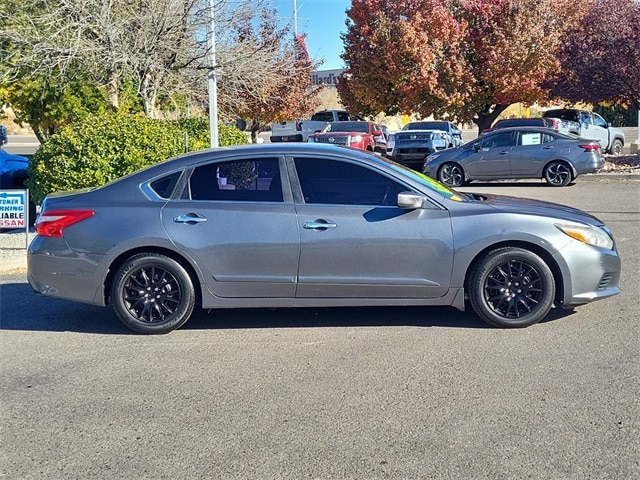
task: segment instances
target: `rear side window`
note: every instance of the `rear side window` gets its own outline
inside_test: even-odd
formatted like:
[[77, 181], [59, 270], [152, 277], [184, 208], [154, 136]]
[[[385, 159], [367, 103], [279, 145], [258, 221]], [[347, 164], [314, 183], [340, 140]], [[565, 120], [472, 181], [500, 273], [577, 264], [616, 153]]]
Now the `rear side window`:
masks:
[[181, 172], [175, 172], [175, 173], [161, 178], [154, 181], [150, 184], [151, 189], [161, 198], [166, 199], [170, 198], [180, 177]]
[[212, 163], [195, 168], [191, 175], [189, 182], [190, 196], [192, 200], [250, 202], [282, 202], [283, 198], [278, 158], [271, 159], [242, 160]]

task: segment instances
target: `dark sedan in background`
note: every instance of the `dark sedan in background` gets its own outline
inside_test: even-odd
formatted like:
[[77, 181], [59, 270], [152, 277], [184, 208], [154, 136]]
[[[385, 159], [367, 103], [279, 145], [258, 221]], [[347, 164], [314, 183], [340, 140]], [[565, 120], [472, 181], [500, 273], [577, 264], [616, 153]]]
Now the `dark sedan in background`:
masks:
[[450, 187], [458, 187], [473, 180], [524, 179], [545, 179], [548, 184], [554, 186], [566, 186], [580, 174], [596, 173], [605, 166], [599, 141], [580, 138], [574, 135], [556, 132], [547, 128], [531, 127], [499, 129], [484, 135], [462, 146], [433, 154], [427, 157], [423, 168], [424, 173]]
[[485, 322], [500, 327], [525, 327], [544, 319], [554, 305], [569, 308], [619, 293], [620, 261], [612, 235], [602, 221], [577, 209], [531, 200], [456, 192], [426, 176], [376, 155], [351, 149], [304, 143], [282, 143], [206, 150], [168, 160], [93, 190], [54, 194], [45, 198], [36, 225], [37, 235], [28, 247], [28, 280], [39, 294], [104, 306], [110, 304], [121, 321], [136, 332], [164, 334], [186, 323], [196, 304], [205, 309], [223, 308], [412, 305], [450, 305], [463, 310], [468, 302]]

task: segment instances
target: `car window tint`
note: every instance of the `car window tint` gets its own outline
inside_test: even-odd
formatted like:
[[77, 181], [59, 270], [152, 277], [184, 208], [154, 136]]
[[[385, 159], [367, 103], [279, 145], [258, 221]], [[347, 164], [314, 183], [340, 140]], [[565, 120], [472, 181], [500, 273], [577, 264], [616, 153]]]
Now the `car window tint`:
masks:
[[[316, 121], [318, 121], [329, 122], [334, 120], [332, 112], [328, 111], [321, 111], [323, 112], [318, 112], [312, 115], [311, 120]], [[344, 119], [347, 120], [347, 118]]]
[[594, 125], [605, 128], [609, 127], [608, 126], [607, 122], [600, 116], [597, 114], [593, 113], [592, 116]]
[[220, 200], [241, 202], [245, 201], [256, 202], [283, 202], [278, 159], [260, 159], [258, 160], [244, 160], [213, 163], [194, 168], [189, 183], [192, 200]]
[[389, 206], [396, 205], [398, 193], [409, 190], [407, 187], [387, 177], [367, 168], [346, 162], [328, 159], [308, 158], [295, 158], [295, 165], [305, 203], [318, 204], [337, 204], [356, 205]]
[[181, 172], [174, 172], [174, 173], [161, 178], [151, 182], [150, 186], [153, 191], [160, 197], [166, 199], [170, 198], [172, 194], [177, 182], [180, 178]]
[[511, 138], [512, 136], [510, 131], [505, 133], [500, 133], [489, 136], [484, 139], [481, 144], [482, 148], [503, 147], [511, 145]]

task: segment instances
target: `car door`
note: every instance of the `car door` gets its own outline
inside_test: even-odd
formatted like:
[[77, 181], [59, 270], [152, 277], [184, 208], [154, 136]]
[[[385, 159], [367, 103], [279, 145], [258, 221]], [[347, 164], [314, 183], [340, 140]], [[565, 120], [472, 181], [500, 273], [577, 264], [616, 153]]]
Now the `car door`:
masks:
[[581, 125], [581, 129], [580, 136], [586, 139], [590, 139], [599, 141], [602, 149], [606, 150], [608, 146], [608, 139], [609, 135], [608, 128], [604, 128], [607, 125], [603, 118], [596, 114], [588, 113], [581, 113], [580, 117]]
[[516, 144], [511, 151], [511, 170], [513, 178], [532, 178], [541, 177], [543, 169], [547, 162], [564, 154], [558, 150], [558, 145], [554, 135], [537, 130], [523, 130], [517, 131]]
[[299, 240], [298, 225], [288, 180], [282, 177], [279, 158], [249, 158], [223, 162], [214, 162], [196, 167], [191, 174], [182, 199], [169, 201], [162, 211], [162, 222], [170, 238], [183, 253], [192, 259], [201, 271], [210, 292], [218, 297], [294, 297], [299, 254]]
[[379, 171], [339, 159], [304, 156], [293, 158], [289, 167], [294, 168], [298, 179], [296, 202], [301, 242], [297, 297], [306, 298], [432, 298], [444, 295], [449, 287], [453, 257], [451, 223], [448, 211], [435, 205], [431, 208], [408, 210], [397, 208], [397, 194], [410, 189], [407, 185]]
[[489, 178], [508, 178], [511, 173], [510, 156], [513, 143], [512, 138], [512, 131], [506, 132], [493, 132], [479, 138], [473, 149], [464, 160], [463, 167], [471, 178], [476, 179]]

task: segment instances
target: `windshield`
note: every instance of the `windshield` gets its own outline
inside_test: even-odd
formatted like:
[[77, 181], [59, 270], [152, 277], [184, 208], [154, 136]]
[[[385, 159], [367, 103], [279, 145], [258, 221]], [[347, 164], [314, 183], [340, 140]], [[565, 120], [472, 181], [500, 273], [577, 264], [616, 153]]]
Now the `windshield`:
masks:
[[330, 122], [325, 128], [323, 132], [353, 132], [368, 133], [368, 124], [365, 122]]
[[423, 186], [432, 191], [444, 196], [449, 199], [457, 202], [473, 200], [465, 194], [454, 190], [427, 176], [419, 172], [384, 158], [380, 158], [378, 159], [385, 162], [392, 168], [403, 175], [409, 177], [413, 180], [418, 182]]
[[448, 131], [449, 130], [447, 122], [428, 121], [426, 122], [411, 122], [404, 126], [402, 130], [421, 130], [428, 129]]

